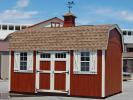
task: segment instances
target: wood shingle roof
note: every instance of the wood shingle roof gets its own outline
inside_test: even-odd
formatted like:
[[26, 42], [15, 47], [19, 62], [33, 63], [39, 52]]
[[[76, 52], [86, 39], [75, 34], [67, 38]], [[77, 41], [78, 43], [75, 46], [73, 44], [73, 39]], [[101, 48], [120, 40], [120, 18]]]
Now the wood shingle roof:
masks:
[[69, 27], [51, 28], [29, 28], [19, 31], [15, 32], [10, 35], [10, 40], [9, 48], [10, 50], [19, 51], [24, 51], [43, 50], [87, 50], [98, 50], [107, 49], [108, 41], [108, 34], [110, 30], [114, 25], [89, 25], [87, 26], [83, 26]]

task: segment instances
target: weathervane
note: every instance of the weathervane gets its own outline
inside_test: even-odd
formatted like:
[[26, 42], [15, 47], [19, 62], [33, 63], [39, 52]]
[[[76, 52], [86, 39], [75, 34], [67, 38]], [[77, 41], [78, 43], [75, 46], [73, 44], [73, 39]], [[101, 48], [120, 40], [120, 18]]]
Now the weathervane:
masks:
[[69, 10], [69, 14], [71, 11], [72, 5], [74, 5], [74, 2], [72, 1], [70, 2], [68, 2], [67, 6]]

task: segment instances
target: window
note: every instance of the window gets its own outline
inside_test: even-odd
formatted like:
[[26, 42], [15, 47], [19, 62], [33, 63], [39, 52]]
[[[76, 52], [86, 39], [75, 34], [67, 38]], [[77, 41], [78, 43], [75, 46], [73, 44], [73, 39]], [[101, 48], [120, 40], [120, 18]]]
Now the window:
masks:
[[81, 52], [80, 60], [81, 59], [80, 61], [82, 62], [80, 62], [81, 66], [81, 71], [89, 71], [90, 61], [90, 52]]
[[133, 52], [133, 48], [127, 48], [127, 52]]
[[51, 27], [60, 27], [60, 23], [58, 22], [51, 22]]
[[33, 52], [14, 52], [14, 71], [17, 72], [31, 72], [29, 73], [33, 72]]
[[14, 30], [14, 26], [10, 25], [9, 28], [9, 30]]
[[27, 70], [27, 52], [23, 52], [21, 53], [20, 54], [20, 70]]
[[66, 58], [66, 53], [56, 53], [55, 56], [55, 58]]
[[7, 30], [7, 25], [3, 25], [2, 28], [3, 30]]
[[20, 26], [15, 26], [15, 30], [20, 30]]
[[131, 31], [128, 31], [128, 35], [131, 35]]
[[126, 31], [123, 31], [123, 35], [126, 35]]
[[26, 27], [27, 26], [22, 26], [22, 29], [25, 29]]
[[75, 51], [74, 56], [74, 73], [76, 73], [79, 74], [77, 73], [82, 74], [96, 74], [97, 72], [97, 51]]
[[51, 57], [50, 53], [41, 53], [40, 58], [51, 58]]
[[133, 31], [132, 30], [131, 35], [133, 35]]

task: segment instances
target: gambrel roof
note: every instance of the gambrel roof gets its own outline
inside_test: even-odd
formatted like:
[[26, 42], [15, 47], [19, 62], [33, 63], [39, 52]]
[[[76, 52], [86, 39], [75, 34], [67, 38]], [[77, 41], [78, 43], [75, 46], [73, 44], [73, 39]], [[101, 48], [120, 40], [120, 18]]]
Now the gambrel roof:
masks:
[[20, 31], [14, 32], [14, 33], [10, 35], [10, 46], [9, 44], [10, 50], [18, 51], [18, 50], [22, 51], [26, 50], [30, 51], [37, 50], [87, 50], [98, 50], [107, 49], [109, 34], [110, 30], [117, 27], [117, 25], [90, 25], [86, 26], [82, 26], [70, 27], [50, 28], [28, 28]]

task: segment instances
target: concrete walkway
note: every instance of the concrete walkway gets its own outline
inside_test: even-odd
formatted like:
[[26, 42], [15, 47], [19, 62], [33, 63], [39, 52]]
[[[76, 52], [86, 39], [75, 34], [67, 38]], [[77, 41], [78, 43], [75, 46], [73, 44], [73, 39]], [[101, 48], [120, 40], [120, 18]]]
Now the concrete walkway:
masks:
[[[8, 99], [11, 100], [100, 100], [98, 99], [85, 98], [73, 97], [58, 96], [43, 96], [29, 95], [25, 95], [19, 94], [17, 95], [16, 94], [12, 95], [9, 99], [9, 97], [1, 99], [0, 100]], [[133, 80], [132, 80], [130, 81], [123, 82], [123, 93], [118, 94], [114, 96], [112, 96], [104, 100], [133, 100]], [[0, 91], [2, 91], [4, 93], [8, 93], [8, 81], [0, 81]]]
[[8, 90], [9, 85], [8, 87], [8, 80], [3, 80], [5, 81], [1, 80], [0, 81], [0, 100], [5, 99], [9, 99], [10, 98]]

